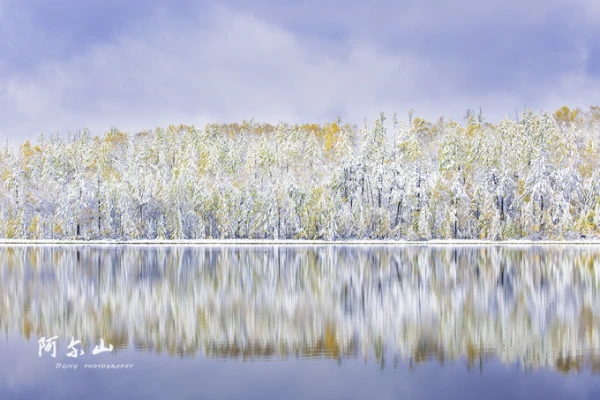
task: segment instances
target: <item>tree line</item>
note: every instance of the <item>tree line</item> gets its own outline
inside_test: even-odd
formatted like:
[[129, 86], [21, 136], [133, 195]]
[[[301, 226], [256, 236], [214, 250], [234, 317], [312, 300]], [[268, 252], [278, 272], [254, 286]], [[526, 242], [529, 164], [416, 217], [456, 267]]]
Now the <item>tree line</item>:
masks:
[[469, 111], [461, 123], [442, 118], [433, 123], [409, 114], [407, 121], [399, 121], [395, 113], [390, 122], [383, 113], [373, 122], [358, 126], [337, 121], [325, 124], [292, 125], [284, 123], [273, 125], [244, 121], [240, 124], [207, 124], [203, 129], [182, 125], [129, 134], [114, 128], [100, 137], [86, 130], [66, 137], [40, 135], [36, 142], [25, 141], [17, 150], [5, 146], [0, 153], [0, 237], [35, 239], [192, 239], [250, 238], [265, 239], [491, 239], [566, 239], [596, 235], [600, 226], [600, 185], [598, 149], [600, 142], [600, 106], [585, 112], [564, 107], [553, 113], [524, 110], [516, 121], [506, 118], [494, 125]]

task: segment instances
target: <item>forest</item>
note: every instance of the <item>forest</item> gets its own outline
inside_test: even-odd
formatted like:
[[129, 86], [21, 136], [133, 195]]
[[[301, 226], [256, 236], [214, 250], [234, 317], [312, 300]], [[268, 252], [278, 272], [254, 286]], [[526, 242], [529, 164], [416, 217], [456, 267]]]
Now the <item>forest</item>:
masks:
[[263, 124], [252, 121], [207, 125], [202, 129], [184, 124], [130, 134], [114, 128], [100, 137], [86, 130], [66, 135], [39, 136], [36, 141], [26, 141], [17, 148], [0, 147], [0, 239], [96, 239], [321, 239], [325, 240], [376, 239], [426, 240], [431, 239], [506, 239], [561, 240], [596, 237], [600, 231], [600, 107], [594, 106], [587, 111], [564, 107], [552, 113], [525, 109], [514, 120], [508, 117], [495, 124], [487, 123], [482, 114], [468, 110], [462, 122], [442, 119], [432, 122], [416, 117], [411, 110], [403, 122], [394, 114], [390, 122], [383, 112], [375, 121], [359, 126], [338, 121], [324, 124]]

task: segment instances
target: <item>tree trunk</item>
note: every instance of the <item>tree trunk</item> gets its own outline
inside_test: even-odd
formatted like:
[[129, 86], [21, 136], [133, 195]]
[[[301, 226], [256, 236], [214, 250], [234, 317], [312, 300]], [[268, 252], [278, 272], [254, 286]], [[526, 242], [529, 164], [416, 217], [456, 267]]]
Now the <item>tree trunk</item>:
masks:
[[401, 202], [400, 200], [397, 204], [397, 210], [395, 222], [394, 226], [396, 227], [398, 225], [400, 212], [401, 210]]

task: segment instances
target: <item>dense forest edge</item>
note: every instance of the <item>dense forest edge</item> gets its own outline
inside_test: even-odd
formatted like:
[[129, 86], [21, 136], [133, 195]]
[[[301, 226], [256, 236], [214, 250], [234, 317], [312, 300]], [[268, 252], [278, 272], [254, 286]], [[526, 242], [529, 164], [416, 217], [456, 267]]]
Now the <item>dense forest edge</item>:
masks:
[[36, 142], [25, 141], [18, 149], [0, 148], [0, 239], [57, 240], [181, 240], [200, 239], [397, 240], [463, 239], [496, 240], [570, 240], [597, 238], [600, 230], [600, 177], [599, 173], [600, 107], [594, 106], [587, 111], [563, 107], [553, 113], [524, 110], [515, 121], [506, 117], [496, 125], [486, 122], [481, 112], [467, 111], [463, 123], [448, 120], [426, 121], [409, 113], [406, 121], [399, 121], [395, 114], [389, 122], [383, 113], [371, 125], [366, 122], [360, 127], [342, 122], [296, 125], [281, 123], [274, 125], [245, 121], [240, 124], [208, 124], [203, 129], [182, 125], [129, 134], [114, 128], [101, 137], [86, 130], [65, 137], [40, 135]]

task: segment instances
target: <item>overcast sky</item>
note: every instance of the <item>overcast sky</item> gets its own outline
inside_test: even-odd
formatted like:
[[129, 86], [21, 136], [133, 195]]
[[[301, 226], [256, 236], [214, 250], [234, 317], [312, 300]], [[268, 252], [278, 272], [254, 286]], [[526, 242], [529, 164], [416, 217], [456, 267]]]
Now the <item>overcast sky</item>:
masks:
[[334, 120], [340, 115], [344, 121], [361, 123], [364, 118], [373, 121], [381, 111], [405, 117], [408, 109], [416, 109], [416, 115], [431, 119], [442, 116], [461, 119], [467, 108], [482, 108], [491, 123], [524, 107], [553, 111], [561, 105], [588, 107], [600, 103], [600, 0], [429, 0], [387, 1], [269, 0], [204, 2], [187, 0], [0, 0], [0, 139], [18, 143], [28, 137], [87, 127], [95, 133], [103, 133], [112, 126], [131, 132], [175, 123], [202, 125], [207, 122], [230, 122], [253, 118], [258, 121], [321, 122]]

